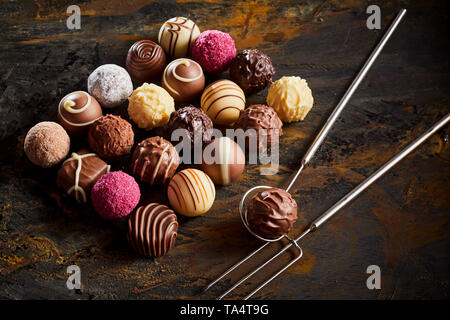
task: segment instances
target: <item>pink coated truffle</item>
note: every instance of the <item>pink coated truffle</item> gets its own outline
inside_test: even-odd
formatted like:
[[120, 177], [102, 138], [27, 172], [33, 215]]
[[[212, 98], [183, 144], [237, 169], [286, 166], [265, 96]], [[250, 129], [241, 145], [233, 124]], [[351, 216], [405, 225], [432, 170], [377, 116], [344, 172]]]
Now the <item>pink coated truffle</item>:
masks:
[[97, 212], [104, 218], [108, 220], [118, 219], [126, 216], [135, 208], [139, 201], [140, 197], [140, 190], [137, 183], [133, 177], [121, 171], [115, 171], [103, 175], [95, 184], [91, 192], [91, 196], [92, 202]]
[[206, 72], [215, 73], [215, 74], [224, 72], [229, 66], [231, 62], [236, 55], [236, 49], [234, 41], [229, 34], [216, 30], [208, 30], [201, 33], [195, 41], [192, 51], [192, 58], [197, 61]]

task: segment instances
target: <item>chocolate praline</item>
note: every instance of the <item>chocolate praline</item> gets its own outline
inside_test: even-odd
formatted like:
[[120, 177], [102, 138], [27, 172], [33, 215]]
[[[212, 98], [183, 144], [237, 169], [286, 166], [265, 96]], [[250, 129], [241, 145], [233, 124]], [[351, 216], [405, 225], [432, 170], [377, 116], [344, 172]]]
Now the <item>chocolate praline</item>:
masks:
[[140, 142], [133, 153], [132, 164], [132, 170], [134, 175], [138, 176], [141, 181], [150, 183], [150, 185], [165, 184], [175, 173], [180, 161], [179, 156], [176, 150], [170, 142], [158, 136], [154, 137], [148, 138]]
[[166, 65], [166, 56], [164, 50], [156, 43], [150, 40], [141, 40], [134, 43], [129, 49], [126, 60], [126, 68], [134, 82], [140, 83], [145, 82], [154, 82], [160, 79]]
[[247, 209], [247, 220], [249, 227], [253, 232], [262, 237], [268, 239], [274, 239], [288, 234], [292, 226], [297, 219], [297, 205], [295, 201], [289, 193], [282, 189], [276, 188], [270, 188], [262, 191], [252, 198]]
[[184, 129], [188, 131], [186, 133], [192, 144], [199, 143], [201, 142], [206, 143], [210, 141], [212, 136], [213, 129], [213, 125], [212, 120], [208, 117], [204, 111], [191, 105], [180, 108], [171, 114], [171, 117], [169, 121], [169, 128], [168, 132], [169, 136], [169, 139], [171, 139], [172, 134], [175, 130], [180, 129]]
[[271, 58], [257, 49], [246, 49], [239, 53], [238, 53], [231, 63], [230, 68], [230, 79], [238, 84], [246, 94], [252, 94], [262, 90], [271, 84], [273, 75], [274, 75], [275, 71], [272, 64]]
[[169, 63], [165, 69], [161, 80], [162, 86], [166, 89], [176, 102], [189, 102], [199, 97], [203, 90], [205, 85], [205, 78], [201, 66], [196, 62], [190, 59], [184, 58], [180, 58]]
[[79, 134], [86, 133], [92, 123], [102, 116], [102, 110], [99, 104], [95, 98], [86, 92], [82, 91], [76, 91], [66, 95], [66, 96], [62, 98], [58, 106], [58, 116], [57, 114], [58, 121], [66, 130], [69, 134]]

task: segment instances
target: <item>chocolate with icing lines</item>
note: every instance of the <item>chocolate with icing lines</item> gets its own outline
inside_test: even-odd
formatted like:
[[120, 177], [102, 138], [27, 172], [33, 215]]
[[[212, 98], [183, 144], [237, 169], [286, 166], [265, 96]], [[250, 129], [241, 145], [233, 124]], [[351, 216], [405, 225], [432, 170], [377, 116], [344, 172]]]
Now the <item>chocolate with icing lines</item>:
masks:
[[66, 95], [66, 96], [61, 99], [58, 106], [58, 113], [57, 115], [58, 121], [64, 128], [68, 132], [72, 134], [79, 134], [87, 132], [89, 126], [102, 116], [102, 110], [96, 99], [88, 93], [83, 91], [76, 91]]
[[187, 57], [191, 55], [191, 50], [194, 43], [200, 33], [198, 26], [190, 19], [183, 17], [175, 17], [168, 20], [161, 26], [158, 37], [158, 42], [168, 55], [175, 58]]
[[138, 83], [147, 82], [154, 82], [160, 79], [162, 73], [166, 65], [166, 56], [164, 50], [156, 43], [150, 40], [141, 40], [134, 43], [129, 49], [126, 60], [126, 68], [133, 80]]
[[70, 158], [64, 161], [61, 168], [58, 170], [56, 184], [63, 189], [67, 191], [68, 194], [75, 198], [78, 202], [86, 203], [91, 190], [96, 181], [104, 174], [110, 172], [110, 166], [101, 159], [94, 153], [90, 153], [84, 149], [77, 153], [72, 153]]

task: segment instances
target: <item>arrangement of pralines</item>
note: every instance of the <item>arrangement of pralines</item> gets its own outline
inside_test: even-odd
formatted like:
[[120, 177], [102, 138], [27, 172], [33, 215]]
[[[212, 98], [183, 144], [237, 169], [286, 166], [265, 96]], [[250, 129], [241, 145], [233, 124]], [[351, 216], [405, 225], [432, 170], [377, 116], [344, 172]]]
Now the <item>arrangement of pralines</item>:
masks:
[[[272, 79], [275, 72], [270, 57], [256, 49], [245, 49], [237, 54], [234, 41], [229, 34], [216, 30], [201, 31], [191, 19], [176, 17], [166, 21], [161, 27], [158, 36], [158, 43], [150, 40], [141, 40], [131, 45], [125, 60], [125, 68], [114, 64], [106, 64], [98, 67], [87, 77], [87, 91], [75, 91], [64, 96], [58, 104], [57, 122], [46, 121], [38, 123], [29, 130], [24, 140], [24, 151], [31, 162], [40, 167], [47, 168], [61, 164], [55, 183], [77, 202], [84, 203], [91, 201], [97, 213], [108, 221], [128, 217], [128, 240], [134, 251], [145, 257], [160, 257], [169, 251], [174, 245], [178, 230], [177, 214], [190, 217], [202, 215], [211, 209], [216, 195], [215, 184], [226, 185], [238, 180], [245, 167], [245, 154], [237, 143], [226, 137], [212, 139], [213, 124], [245, 130], [254, 129], [259, 149], [272, 148], [282, 133], [283, 122], [302, 121], [313, 105], [312, 93], [305, 80], [298, 77], [283, 77], [272, 83]], [[297, 205], [289, 193], [273, 187], [259, 193], [252, 199], [248, 209], [248, 220], [251, 230], [267, 239], [287, 234], [297, 218]], [[200, 169], [188, 168], [177, 172], [180, 162], [178, 153], [170, 140], [175, 129], [183, 129], [192, 144], [203, 142], [205, 155], [209, 150], [214, 158], [220, 159], [220, 164], [203, 159]], [[138, 128], [149, 130], [165, 126], [168, 140], [159, 136], [151, 136], [138, 143], [133, 151], [135, 141], [133, 127], [127, 119], [111, 114], [103, 115], [102, 109], [115, 108], [123, 104], [128, 99], [128, 117]], [[141, 198], [141, 191], [137, 180], [141, 183], [160, 186], [167, 190], [168, 204], [150, 203], [135, 209]], [[245, 109], [246, 95], [259, 92], [269, 86], [266, 105], [253, 105]], [[134, 177], [122, 171], [111, 171], [111, 165], [127, 155], [131, 156], [130, 171]], [[86, 138], [89, 149], [74, 150], [68, 157], [71, 141], [69, 135]], [[205, 86], [205, 73], [218, 75], [228, 69], [232, 80], [220, 79]], [[189, 105], [200, 99], [200, 106]], [[175, 102], [182, 105], [177, 111]]]

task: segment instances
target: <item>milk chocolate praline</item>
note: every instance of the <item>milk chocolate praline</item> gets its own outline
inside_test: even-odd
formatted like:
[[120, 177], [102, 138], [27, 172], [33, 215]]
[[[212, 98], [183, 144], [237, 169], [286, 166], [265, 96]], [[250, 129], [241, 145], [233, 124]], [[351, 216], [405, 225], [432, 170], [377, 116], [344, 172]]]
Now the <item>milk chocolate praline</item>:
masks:
[[166, 65], [166, 56], [164, 50], [156, 43], [150, 40], [141, 40], [134, 43], [129, 49], [126, 60], [126, 68], [130, 75], [133, 81], [138, 83], [147, 82], [154, 82], [160, 79]]
[[292, 226], [297, 219], [297, 205], [295, 201], [289, 193], [282, 189], [276, 188], [270, 188], [262, 191], [252, 198], [247, 209], [247, 219], [249, 227], [252, 231], [261, 237], [268, 239], [274, 239], [288, 234]]
[[199, 142], [207, 143], [211, 140], [213, 129], [213, 124], [211, 120], [204, 111], [191, 105], [189, 105], [179, 109], [175, 112], [173, 112], [169, 121], [169, 129], [168, 131], [169, 139], [171, 139], [172, 134], [175, 130], [180, 129], [184, 129], [188, 131], [186, 133], [191, 143], [201, 143]]
[[251, 94], [262, 90], [271, 84], [273, 76], [275, 72], [270, 57], [269, 57], [257, 49], [246, 49], [236, 55], [230, 66], [230, 79], [238, 84], [246, 94]]

